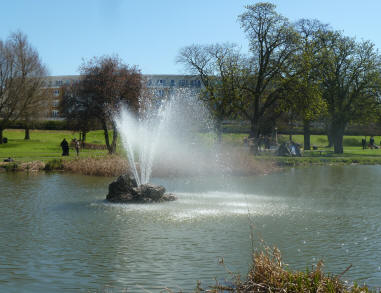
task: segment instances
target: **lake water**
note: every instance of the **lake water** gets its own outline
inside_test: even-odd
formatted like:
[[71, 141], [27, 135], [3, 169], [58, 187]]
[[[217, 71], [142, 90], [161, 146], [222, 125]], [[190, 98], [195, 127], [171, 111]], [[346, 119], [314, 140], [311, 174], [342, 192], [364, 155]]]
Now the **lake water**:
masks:
[[261, 239], [270, 245], [276, 245], [282, 252], [284, 260], [291, 269], [304, 269], [323, 258], [326, 271], [339, 274], [352, 264], [351, 268], [342, 278], [376, 287], [381, 285], [381, 166], [332, 166], [294, 169], [266, 176], [215, 179], [211, 178], [187, 178], [153, 179], [154, 183], [162, 184], [179, 197], [178, 201], [166, 203], [145, 205], [129, 205], [111, 204], [104, 202], [108, 185], [113, 179], [65, 174], [46, 174], [30, 175], [22, 173], [0, 173], [0, 292], [120, 292], [126, 289], [130, 292], [157, 292], [166, 287], [187, 292], [195, 288], [197, 280], [201, 280], [204, 286], [214, 284], [214, 278], [221, 279], [228, 276], [226, 269], [217, 263], [223, 257], [228, 270], [245, 274], [250, 266], [252, 245], [250, 238], [253, 225], [254, 243]]

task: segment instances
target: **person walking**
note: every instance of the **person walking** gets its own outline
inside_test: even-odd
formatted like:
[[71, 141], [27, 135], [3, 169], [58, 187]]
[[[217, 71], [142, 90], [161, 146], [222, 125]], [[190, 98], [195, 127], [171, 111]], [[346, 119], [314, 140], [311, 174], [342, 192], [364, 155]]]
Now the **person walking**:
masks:
[[371, 149], [372, 149], [376, 146], [374, 144], [375, 142], [374, 138], [372, 135], [370, 138], [369, 144]]
[[366, 149], [366, 139], [364, 138], [363, 137], [361, 143], [362, 141], [362, 148], [365, 149]]
[[62, 156], [69, 156], [69, 147], [68, 143], [65, 138], [64, 138], [60, 145], [62, 149]]
[[79, 140], [78, 141], [75, 137], [73, 141], [74, 142], [74, 146], [77, 156], [79, 156], [80, 143]]

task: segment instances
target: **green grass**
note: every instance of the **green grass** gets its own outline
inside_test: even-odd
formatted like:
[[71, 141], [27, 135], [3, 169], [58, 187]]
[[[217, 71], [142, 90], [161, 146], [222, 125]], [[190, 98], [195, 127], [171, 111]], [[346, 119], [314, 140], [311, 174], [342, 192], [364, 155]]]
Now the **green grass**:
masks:
[[[24, 130], [5, 130], [3, 136], [8, 138], [8, 143], [0, 145], [0, 157], [1, 161], [5, 158], [11, 157], [16, 160], [23, 162], [36, 160], [47, 161], [57, 158], [61, 158], [62, 150], [60, 146], [61, 141], [65, 138], [69, 142], [74, 138], [79, 138], [79, 133], [70, 131], [46, 130], [31, 130], [30, 134], [31, 140], [24, 140]], [[104, 144], [104, 139], [103, 130], [89, 132], [86, 139], [87, 143]], [[107, 150], [89, 150], [85, 149], [80, 152], [80, 157], [97, 156], [103, 156], [107, 154]], [[76, 157], [75, 151], [71, 147], [69, 159]]]
[[[69, 141], [74, 138], [79, 138], [79, 133], [70, 131], [46, 130], [31, 130], [31, 140], [24, 140], [24, 130], [4, 130], [4, 137], [8, 137], [8, 144], [0, 144], [0, 160], [11, 157], [17, 162], [25, 162], [38, 160], [46, 162], [56, 159], [70, 160], [76, 157], [75, 150], [71, 148], [69, 157], [61, 157], [62, 152], [60, 144], [64, 137]], [[326, 135], [311, 135], [311, 145], [317, 146], [318, 150], [305, 151], [302, 158], [276, 157], [265, 152], [261, 153], [260, 159], [267, 160], [272, 160], [283, 166], [296, 166], [301, 165], [333, 163], [338, 164], [358, 163], [365, 164], [381, 164], [381, 149], [369, 149], [363, 150], [361, 146], [361, 140], [364, 136], [344, 136], [344, 153], [339, 155], [334, 153], [332, 148], [327, 147], [328, 142]], [[232, 146], [243, 146], [243, 140], [248, 134], [232, 133], [224, 133], [222, 141], [223, 145]], [[104, 145], [104, 136], [102, 130], [88, 132], [87, 137], [87, 143]], [[80, 157], [102, 157], [107, 154], [107, 150], [89, 150], [85, 149], [80, 151]], [[212, 145], [216, 139], [210, 134], [204, 133], [194, 138]], [[293, 140], [298, 143], [303, 144], [303, 135], [294, 135]], [[278, 142], [286, 141], [289, 139], [288, 135], [278, 135]], [[375, 136], [375, 142], [377, 143], [381, 141], [381, 136]], [[117, 153], [121, 153], [121, 148], [119, 143]]]

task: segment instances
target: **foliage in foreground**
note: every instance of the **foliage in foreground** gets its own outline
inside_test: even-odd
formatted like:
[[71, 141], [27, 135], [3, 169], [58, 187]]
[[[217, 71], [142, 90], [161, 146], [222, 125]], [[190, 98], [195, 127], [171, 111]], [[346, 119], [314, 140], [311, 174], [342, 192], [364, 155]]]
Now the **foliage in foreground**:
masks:
[[218, 284], [209, 290], [203, 290], [199, 285], [196, 292], [259, 292], [257, 293], [272, 292], [276, 293], [285, 292], [293, 292], [297, 293], [312, 292], [318, 292], [323, 293], [327, 292], [338, 293], [350, 293], [371, 292], [367, 287], [360, 287], [357, 285], [349, 286], [342, 281], [341, 277], [349, 268], [337, 276], [332, 276], [323, 272], [323, 262], [321, 261], [310, 271], [308, 270], [304, 272], [299, 271], [293, 272], [289, 271], [283, 263], [280, 251], [276, 248], [271, 249], [267, 246], [263, 251], [253, 253], [253, 264], [249, 272], [245, 281], [242, 281], [239, 276], [234, 276], [234, 281], [232, 285], [224, 285]]

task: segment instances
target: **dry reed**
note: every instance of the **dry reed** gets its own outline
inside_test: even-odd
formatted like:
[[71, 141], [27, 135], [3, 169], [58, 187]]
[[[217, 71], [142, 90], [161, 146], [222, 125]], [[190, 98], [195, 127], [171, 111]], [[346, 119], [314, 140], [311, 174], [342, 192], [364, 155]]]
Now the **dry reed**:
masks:
[[198, 287], [196, 291], [199, 292], [203, 291], [208, 292], [250, 292], [265, 293], [269, 292], [276, 293], [285, 293], [289, 292], [302, 293], [359, 293], [371, 292], [366, 286], [360, 287], [356, 284], [349, 286], [342, 281], [341, 276], [351, 267], [349, 267], [341, 274], [337, 276], [332, 276], [323, 272], [323, 262], [319, 261], [312, 269], [304, 272], [300, 271], [293, 272], [288, 270], [286, 265], [283, 263], [280, 251], [276, 248], [266, 247], [260, 251], [253, 253], [253, 264], [247, 275], [246, 280], [242, 281], [238, 275], [234, 275], [233, 285], [225, 285], [217, 284], [209, 290], [202, 290]]
[[109, 155], [104, 157], [98, 157], [78, 158], [73, 160], [63, 161], [64, 170], [69, 171], [74, 173], [78, 173], [86, 175], [103, 176], [118, 176], [122, 174], [127, 172], [128, 168], [128, 163], [126, 159], [119, 156], [113, 155]]

